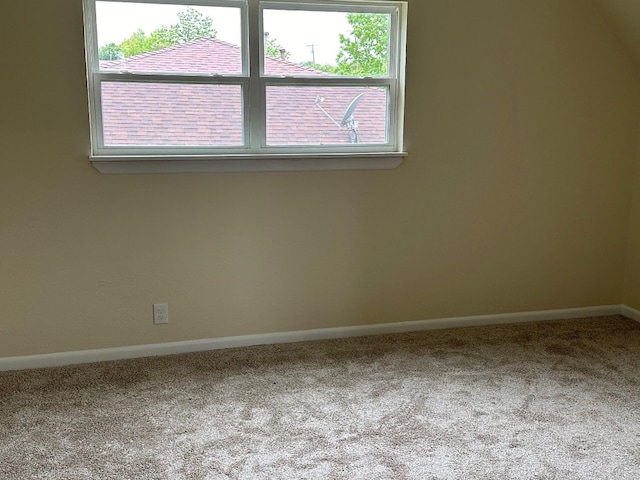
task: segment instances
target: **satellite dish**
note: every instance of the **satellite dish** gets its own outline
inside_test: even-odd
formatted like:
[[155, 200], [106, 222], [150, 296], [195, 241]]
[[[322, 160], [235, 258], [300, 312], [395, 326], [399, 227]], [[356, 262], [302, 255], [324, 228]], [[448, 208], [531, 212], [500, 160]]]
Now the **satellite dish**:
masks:
[[342, 119], [341, 126], [348, 126], [353, 119], [352, 117], [355, 110], [359, 102], [364, 94], [364, 92], [356, 96], [349, 105], [345, 111]]
[[351, 102], [345, 111], [340, 124], [320, 105], [324, 101], [324, 97], [316, 96], [314, 104], [339, 128], [347, 127], [349, 134], [350, 143], [358, 143], [358, 137], [357, 133], [358, 123], [353, 117], [353, 114], [364, 93], [364, 92], [357, 95]]

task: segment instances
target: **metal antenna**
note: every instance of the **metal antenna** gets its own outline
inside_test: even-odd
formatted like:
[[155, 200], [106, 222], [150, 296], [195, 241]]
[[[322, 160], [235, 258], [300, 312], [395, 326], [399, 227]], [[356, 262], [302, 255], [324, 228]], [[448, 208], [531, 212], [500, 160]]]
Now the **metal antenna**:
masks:
[[315, 103], [314, 103], [331, 121], [339, 128], [341, 128], [341, 124], [336, 121], [320, 104], [324, 101], [324, 97], [316, 96]]
[[339, 128], [348, 127], [350, 143], [358, 143], [358, 136], [357, 134], [358, 122], [354, 119], [353, 114], [364, 93], [364, 92], [356, 96], [351, 102], [345, 111], [341, 122], [339, 124], [320, 104], [324, 101], [324, 97], [316, 96], [315, 105]]

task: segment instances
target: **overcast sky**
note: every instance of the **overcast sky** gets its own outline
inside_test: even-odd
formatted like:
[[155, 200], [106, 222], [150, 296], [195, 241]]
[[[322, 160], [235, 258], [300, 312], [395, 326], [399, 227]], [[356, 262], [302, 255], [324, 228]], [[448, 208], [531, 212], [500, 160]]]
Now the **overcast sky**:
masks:
[[[329, 12], [275, 11], [265, 11], [264, 30], [291, 54], [290, 60], [294, 62], [312, 61], [311, 44], [315, 44], [314, 49], [316, 62], [322, 64], [335, 64], [335, 59], [339, 49], [339, 33], [349, 33], [350, 28], [345, 13]], [[147, 34], [160, 27], [175, 24], [178, 20], [177, 13], [188, 7], [162, 4], [135, 4], [119, 2], [97, 2], [98, 42], [100, 46], [110, 43], [119, 43], [140, 28]], [[207, 7], [195, 6], [194, 8], [213, 19], [213, 26], [217, 31], [217, 38], [239, 46], [240, 40], [240, 18], [239, 9], [227, 7]]]

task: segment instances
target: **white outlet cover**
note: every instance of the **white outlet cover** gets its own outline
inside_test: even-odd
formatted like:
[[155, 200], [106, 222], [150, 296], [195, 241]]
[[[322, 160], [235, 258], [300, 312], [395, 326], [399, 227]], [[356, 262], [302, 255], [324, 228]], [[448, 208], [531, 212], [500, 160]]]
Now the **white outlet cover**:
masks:
[[153, 318], [154, 324], [169, 324], [168, 308], [168, 304], [164, 303], [162, 304], [153, 304]]

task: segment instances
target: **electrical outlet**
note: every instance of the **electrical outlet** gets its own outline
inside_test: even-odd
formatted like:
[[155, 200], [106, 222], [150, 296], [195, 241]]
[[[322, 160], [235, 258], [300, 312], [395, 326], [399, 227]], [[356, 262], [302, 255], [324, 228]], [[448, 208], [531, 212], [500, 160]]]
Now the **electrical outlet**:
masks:
[[153, 304], [153, 316], [154, 324], [168, 324], [169, 322], [168, 308], [168, 304]]

